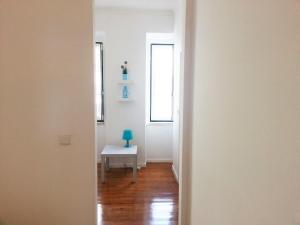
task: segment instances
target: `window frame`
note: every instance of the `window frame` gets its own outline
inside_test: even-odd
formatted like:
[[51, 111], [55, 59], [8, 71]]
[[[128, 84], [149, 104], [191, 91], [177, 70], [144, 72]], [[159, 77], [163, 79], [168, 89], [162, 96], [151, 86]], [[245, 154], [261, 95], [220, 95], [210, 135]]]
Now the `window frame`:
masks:
[[100, 119], [98, 119], [98, 114], [97, 117], [97, 123], [104, 123], [104, 66], [103, 61], [104, 63], [103, 56], [103, 42], [96, 42], [96, 45], [100, 45], [100, 61], [101, 69], [100, 67], [101, 73], [101, 110], [102, 108], [101, 112]]
[[[150, 46], [150, 113], [149, 111], [150, 117], [150, 123], [170, 123], [174, 122], [173, 118], [174, 114], [174, 48], [175, 44], [171, 43], [151, 43]], [[155, 46], [172, 46], [173, 54], [173, 60], [172, 77], [172, 111], [171, 120], [156, 120], [152, 119], [152, 55], [152, 47]]]

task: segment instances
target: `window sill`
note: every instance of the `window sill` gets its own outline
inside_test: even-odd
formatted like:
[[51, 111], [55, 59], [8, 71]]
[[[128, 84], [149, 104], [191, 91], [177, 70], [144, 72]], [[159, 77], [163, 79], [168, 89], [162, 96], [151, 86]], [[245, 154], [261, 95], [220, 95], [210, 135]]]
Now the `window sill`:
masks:
[[172, 126], [173, 124], [173, 122], [146, 122], [146, 126]]
[[97, 126], [104, 126], [104, 122], [98, 122], [97, 120]]

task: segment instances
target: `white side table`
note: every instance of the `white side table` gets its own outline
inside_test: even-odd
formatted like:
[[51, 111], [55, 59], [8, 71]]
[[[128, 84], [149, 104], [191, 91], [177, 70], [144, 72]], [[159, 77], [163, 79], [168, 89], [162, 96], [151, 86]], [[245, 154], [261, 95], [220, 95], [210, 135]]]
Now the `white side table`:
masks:
[[133, 181], [136, 182], [137, 172], [137, 147], [138, 146], [134, 145], [128, 148], [123, 147], [119, 146], [118, 146], [109, 145], [105, 146], [101, 154], [101, 180], [103, 184], [105, 181], [105, 167], [108, 168], [109, 168], [109, 158], [114, 158], [112, 157], [119, 158], [126, 157], [134, 159], [133, 160]]

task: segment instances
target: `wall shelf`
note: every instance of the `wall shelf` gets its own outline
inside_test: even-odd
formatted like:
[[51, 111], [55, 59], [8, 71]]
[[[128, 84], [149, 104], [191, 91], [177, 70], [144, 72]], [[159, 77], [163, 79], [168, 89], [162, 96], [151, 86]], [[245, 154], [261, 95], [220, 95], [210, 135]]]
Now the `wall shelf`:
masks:
[[120, 102], [131, 102], [134, 100], [131, 98], [123, 98], [121, 97], [117, 100]]
[[129, 85], [135, 83], [131, 80], [121, 80], [117, 83], [120, 85]]

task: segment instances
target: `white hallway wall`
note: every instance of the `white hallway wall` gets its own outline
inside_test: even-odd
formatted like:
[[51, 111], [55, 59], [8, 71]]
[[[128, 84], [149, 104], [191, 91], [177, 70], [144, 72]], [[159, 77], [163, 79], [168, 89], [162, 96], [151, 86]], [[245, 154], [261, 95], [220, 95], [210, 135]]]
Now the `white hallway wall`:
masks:
[[[105, 96], [105, 124], [97, 126], [97, 145], [98, 155], [106, 144], [123, 144], [121, 137], [122, 130], [125, 128], [131, 128], [135, 134], [134, 143], [138, 145], [140, 152], [138, 162], [143, 165], [146, 159], [145, 152], [145, 148], [147, 148], [147, 157], [153, 160], [158, 160], [165, 159], [172, 160], [172, 126], [145, 126], [145, 113], [146, 53], [146, 32], [161, 33], [168, 33], [173, 32], [174, 26], [174, 17], [172, 11], [136, 10], [99, 8], [95, 10], [95, 31], [105, 33], [104, 37], [100, 38], [104, 41], [104, 74]], [[135, 101], [128, 103], [121, 103], [117, 101], [119, 91], [117, 83], [120, 78], [120, 66], [125, 60], [129, 61], [129, 76], [134, 82], [132, 89], [132, 94]]]
[[184, 55], [185, 33], [185, 13], [186, 9], [185, 0], [179, 0], [176, 7], [174, 9], [175, 18], [174, 25], [175, 52], [174, 57], [174, 62], [176, 69], [174, 72], [174, 88], [173, 121], [172, 147], [173, 155], [172, 160], [173, 158], [173, 169], [175, 174], [178, 180], [180, 175], [179, 173], [181, 164], [179, 159], [182, 159], [182, 151], [180, 151], [182, 148], [182, 142], [183, 124], [182, 120], [183, 116], [183, 100], [184, 94], [183, 96], [184, 88], [183, 89], [184, 81]]
[[300, 225], [300, 60], [300, 2], [296, 0], [260, 0], [244, 1], [202, 0], [197, 2], [194, 88], [194, 104], [191, 188], [192, 201], [191, 225]]
[[[95, 151], [95, 129], [93, 79], [93, 36], [92, 1], [86, 0], [59, 0], [43, 1], [29, 0], [25, 1], [11, 0], [5, 0], [0, 3], [0, 131], [0, 222], [9, 225], [96, 225], [96, 174]], [[60, 146], [57, 141], [60, 134], [72, 134], [72, 144], [68, 146]]]

